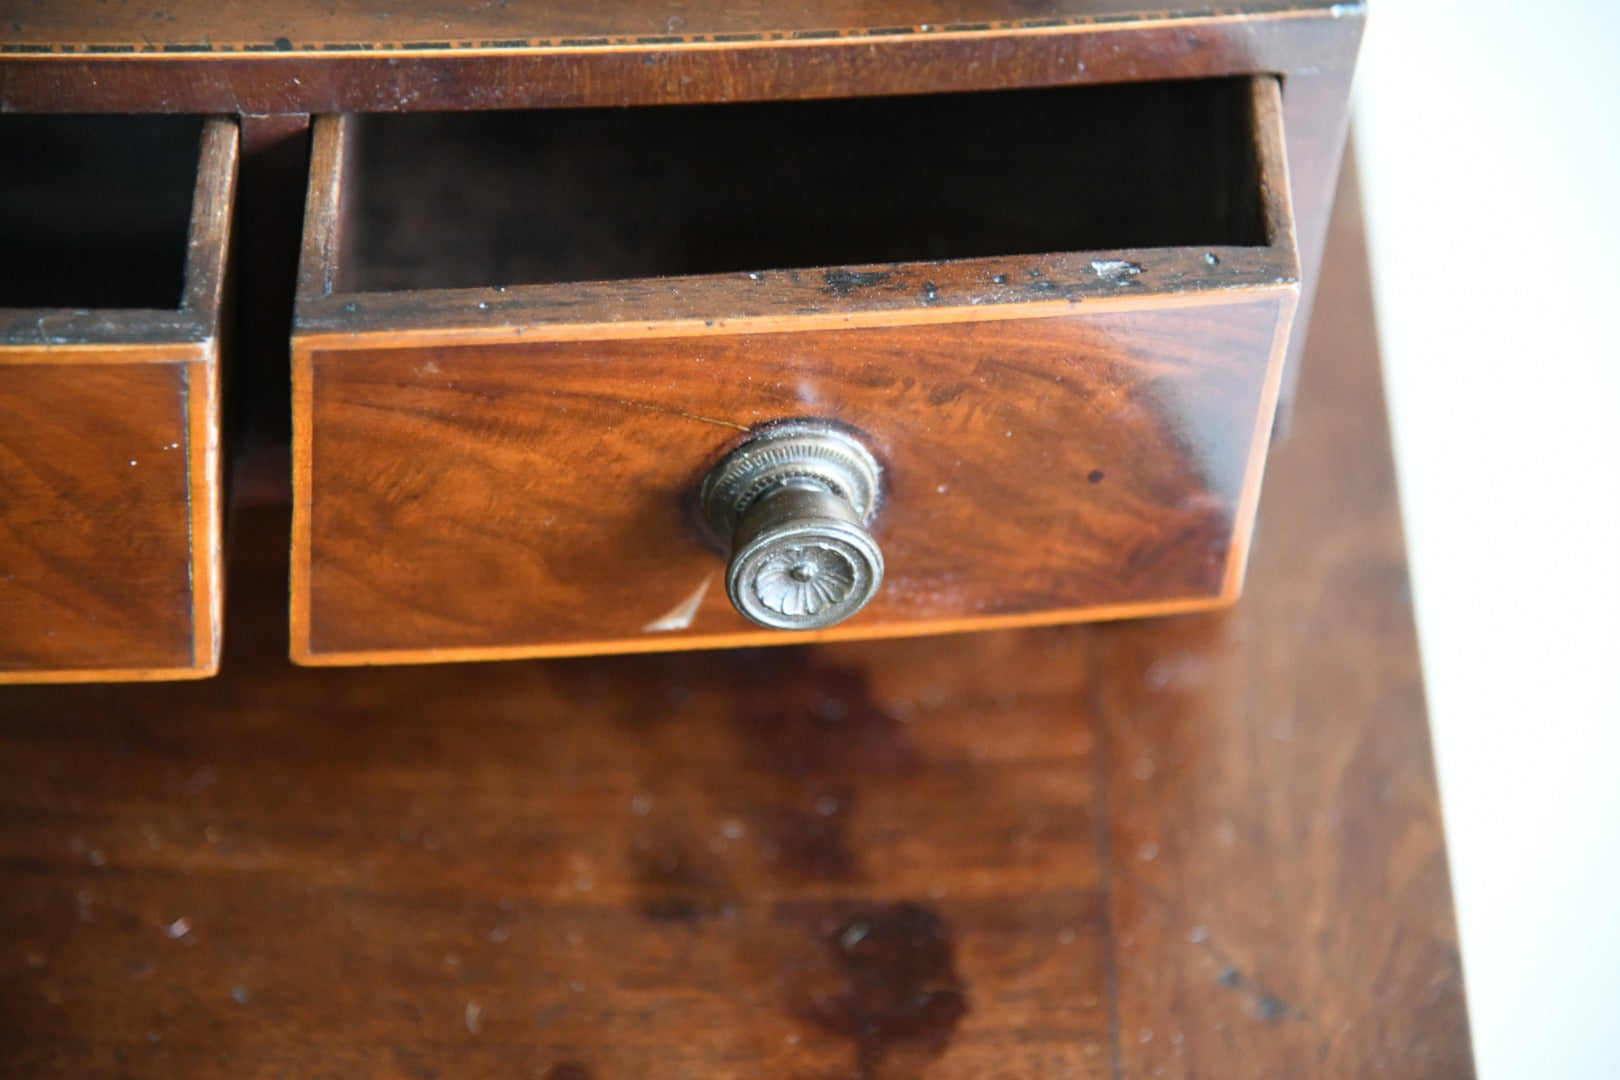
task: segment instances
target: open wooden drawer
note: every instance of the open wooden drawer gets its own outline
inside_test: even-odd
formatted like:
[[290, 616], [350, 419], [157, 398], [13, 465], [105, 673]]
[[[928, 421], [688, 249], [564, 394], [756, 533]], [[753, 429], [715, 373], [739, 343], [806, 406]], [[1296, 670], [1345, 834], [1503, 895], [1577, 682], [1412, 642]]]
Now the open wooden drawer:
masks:
[[[1277, 81], [1266, 77], [899, 98], [520, 113], [321, 117], [316, 127], [293, 355], [295, 447], [291, 650], [304, 663], [402, 662], [684, 648], [905, 634], [1186, 611], [1229, 603], [1239, 592], [1298, 280]], [[754, 626], [727, 599], [727, 537], [701, 504], [705, 477], [743, 443], [784, 420], [823, 420], [870, 451], [880, 489], [866, 528], [881, 553], [882, 580], [864, 608], [834, 627], [794, 633]]]
[[233, 120], [166, 116], [130, 117], [0, 116], [0, 461], [0, 682], [190, 678], [216, 671], [220, 644], [221, 487], [219, 445], [219, 350], [231, 207], [237, 168], [237, 129]]

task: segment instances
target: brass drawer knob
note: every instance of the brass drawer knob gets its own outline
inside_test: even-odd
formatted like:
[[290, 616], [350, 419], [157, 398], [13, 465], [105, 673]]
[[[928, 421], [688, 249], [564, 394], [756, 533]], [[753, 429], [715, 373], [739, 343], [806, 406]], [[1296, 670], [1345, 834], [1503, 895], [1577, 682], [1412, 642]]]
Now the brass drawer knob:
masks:
[[727, 591], [737, 611], [754, 622], [772, 628], [802, 630], [833, 626], [862, 610], [881, 584], [884, 568], [882, 553], [866, 528], [877, 506], [881, 471], [875, 459], [853, 436], [823, 421], [798, 421], [771, 426], [734, 450], [710, 472], [702, 488], [703, 511], [720, 537], [730, 540]]

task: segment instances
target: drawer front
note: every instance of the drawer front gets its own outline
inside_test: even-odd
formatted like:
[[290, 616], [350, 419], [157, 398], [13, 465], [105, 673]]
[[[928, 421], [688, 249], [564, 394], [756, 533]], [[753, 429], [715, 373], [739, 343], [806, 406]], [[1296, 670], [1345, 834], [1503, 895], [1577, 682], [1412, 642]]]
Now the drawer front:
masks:
[[[220, 630], [219, 319], [236, 157], [236, 127], [226, 120], [208, 120], [187, 132], [164, 134], [190, 147], [185, 166], [189, 181], [177, 225], [143, 217], [139, 198], [99, 223], [92, 207], [58, 234], [30, 237], [43, 246], [30, 296], [62, 307], [0, 311], [0, 682], [181, 678], [207, 675], [217, 668]], [[29, 143], [73, 173], [112, 152], [94, 145], [103, 132], [79, 128]], [[173, 258], [172, 297], [149, 260], [167, 249]], [[87, 277], [79, 268], [85, 259], [104, 259], [107, 269], [149, 279], [124, 282], [100, 267]], [[168, 301], [173, 309], [88, 306]], [[123, 232], [124, 215], [138, 226], [137, 234]], [[80, 235], [84, 248], [61, 254]]]
[[730, 606], [723, 585], [724, 557], [703, 528], [694, 497], [705, 473], [747, 430], [783, 418], [830, 415], [856, 431], [883, 464], [887, 491], [872, 528], [889, 570], [877, 597], [847, 628], [868, 633], [961, 627], [988, 618], [1087, 618], [1208, 605], [1235, 589], [1235, 526], [1246, 507], [1250, 455], [1267, 413], [1268, 373], [1288, 300], [1272, 295], [1207, 306], [948, 324], [587, 342], [359, 349], [314, 354], [310, 368], [309, 655], [541, 648], [602, 650], [751, 640], [756, 634]]
[[[1239, 589], [1297, 285], [1273, 82], [1255, 83], [1257, 145], [1271, 244], [1123, 250], [515, 288], [346, 293], [331, 288], [341, 277], [348, 148], [340, 121], [318, 128], [298, 335], [294, 338], [295, 488], [291, 651], [302, 662], [345, 663], [539, 656], [894, 635], [1195, 610], [1229, 602]], [[864, 610], [831, 628], [792, 633], [759, 628], [734, 610], [726, 590], [727, 551], [698, 504], [705, 475], [742, 442], [784, 420], [825, 419], [852, 434], [878, 459], [883, 491], [869, 530], [882, 551], [884, 580]]]
[[8, 366], [0, 375], [0, 503], [5, 508], [0, 540], [5, 615], [0, 621], [0, 660], [7, 674], [117, 668], [180, 669], [192, 666], [194, 612], [190, 553], [187, 366], [164, 364]]

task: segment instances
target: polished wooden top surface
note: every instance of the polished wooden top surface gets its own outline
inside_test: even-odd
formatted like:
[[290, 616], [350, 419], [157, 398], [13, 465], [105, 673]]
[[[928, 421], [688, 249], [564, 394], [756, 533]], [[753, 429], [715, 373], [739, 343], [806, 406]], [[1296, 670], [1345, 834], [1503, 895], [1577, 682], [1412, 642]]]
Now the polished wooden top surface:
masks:
[[162, 0], [116, 4], [82, 0], [44, 4], [22, 0], [7, 0], [0, 4], [0, 53], [41, 51], [162, 53], [171, 52], [257, 52], [393, 51], [404, 48], [483, 49], [611, 47], [615, 45], [688, 44], [723, 36], [721, 43], [897, 34], [957, 35], [1049, 30], [1090, 23], [1308, 13], [1361, 7], [1318, 0], [1237, 0], [1216, 6], [1197, 0], [1058, 0], [1010, 5], [1000, 0], [886, 0], [819, 0], [789, 5], [757, 5], [708, 0], [650, 5], [643, 0], [612, 0], [588, 4], [554, 2], [513, 4], [503, 0], [448, 4], [442, 0], [305, 0], [273, 3], [266, 0]]
[[721, 653], [397, 669], [295, 670], [284, 657], [285, 519], [272, 509], [238, 519], [229, 639], [220, 678], [190, 685], [0, 689], [0, 1073], [141, 1076], [913, 1077], [1465, 1076], [1472, 1071], [1451, 900], [1358, 222], [1339, 215], [1291, 437], [1272, 456], [1247, 595], [1230, 613], [1098, 626]]

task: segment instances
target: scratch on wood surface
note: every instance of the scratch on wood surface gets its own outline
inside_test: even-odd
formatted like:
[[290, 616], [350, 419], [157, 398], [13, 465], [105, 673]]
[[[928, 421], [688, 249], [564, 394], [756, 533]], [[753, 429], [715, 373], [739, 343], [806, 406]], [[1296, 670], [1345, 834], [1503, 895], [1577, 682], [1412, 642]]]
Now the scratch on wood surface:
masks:
[[670, 407], [635, 400], [614, 398], [613, 403], [625, 406], [671, 415], [741, 431], [749, 431], [748, 427], [727, 420], [701, 415]]
[[681, 631], [689, 628], [712, 583], [714, 576], [711, 572], [687, 598], [659, 618], [643, 626], [643, 632], [650, 633]]

